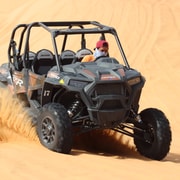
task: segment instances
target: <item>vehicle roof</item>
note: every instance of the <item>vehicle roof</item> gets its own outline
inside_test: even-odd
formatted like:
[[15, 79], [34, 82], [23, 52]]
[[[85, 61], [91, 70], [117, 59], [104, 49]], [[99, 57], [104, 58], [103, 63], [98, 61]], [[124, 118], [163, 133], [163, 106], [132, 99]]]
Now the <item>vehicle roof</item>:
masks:
[[[86, 34], [91, 33], [116, 33], [115, 29], [112, 27], [105, 25], [102, 24], [96, 21], [60, 21], [55, 21], [53, 22], [35, 22], [28, 24], [20, 24], [14, 29], [21, 27], [25, 27], [29, 29], [30, 29], [33, 27], [41, 27], [45, 29], [50, 32], [54, 32], [55, 35], [62, 34], [77, 34], [82, 33]], [[77, 27], [78, 28], [73, 28], [73, 27]]]
[[[25, 44], [24, 53], [25, 55], [28, 51], [29, 47], [29, 40], [32, 27], [33, 28], [40, 27], [44, 29], [50, 33], [53, 38], [52, 37], [55, 54], [58, 54], [57, 51], [55, 40], [56, 36], [63, 35], [65, 36], [64, 43], [62, 49], [64, 49], [67, 36], [67, 35], [74, 34], [82, 34], [82, 40], [85, 33], [86, 34], [101, 34], [103, 38], [105, 33], [109, 33], [114, 35], [115, 38], [124, 61], [128, 68], [129, 66], [125, 55], [115, 28], [105, 25], [102, 24], [96, 21], [51, 21], [49, 22], [34, 22], [27, 24], [20, 24], [16, 26], [12, 32], [11, 38], [8, 51], [9, 59], [11, 59], [11, 48], [14, 41], [14, 37], [18, 29], [22, 28], [20, 38], [19, 49], [18, 47], [19, 52], [21, 51], [23, 39], [24, 39], [24, 35], [26, 34], [25, 39]], [[58, 57], [56, 57], [56, 58], [58, 62]]]

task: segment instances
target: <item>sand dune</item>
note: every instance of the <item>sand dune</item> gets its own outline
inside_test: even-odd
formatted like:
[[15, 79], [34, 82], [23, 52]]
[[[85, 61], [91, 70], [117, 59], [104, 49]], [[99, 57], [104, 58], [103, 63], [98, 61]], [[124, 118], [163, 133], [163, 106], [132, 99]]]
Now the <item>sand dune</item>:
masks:
[[[26, 0], [4, 1], [1, 0], [0, 15], [0, 63], [7, 62], [7, 49], [12, 29], [19, 23], [29, 23], [35, 21], [88, 20], [95, 20], [111, 26], [115, 27], [121, 39], [127, 57], [131, 66], [139, 70], [146, 78], [146, 83], [142, 95], [140, 106], [140, 110], [150, 107], [155, 107], [164, 111], [170, 122], [172, 130], [172, 142], [170, 151], [166, 158], [160, 162], [151, 160], [140, 156], [135, 150], [131, 139], [117, 134], [98, 132], [92, 134], [91, 136], [79, 138], [75, 139], [75, 144], [71, 154], [67, 155], [55, 153], [48, 150], [39, 143], [34, 127], [31, 126], [29, 119], [25, 112], [21, 113], [21, 105], [11, 99], [7, 91], [1, 91], [0, 96], [1, 102], [0, 113], [0, 177], [5, 180], [36, 179], [104, 179], [156, 179], [179, 179], [180, 175], [179, 169], [180, 159], [180, 144], [179, 107], [180, 97], [179, 95], [180, 87], [180, 4], [179, 0], [150, 0], [146, 1], [138, 0], [132, 0], [128, 1], [122, 0], [101, 1], [93, 0], [60, 0], [62, 1], [54, 0], [49, 1], [37, 0], [24, 1]], [[109, 48], [113, 49], [113, 45]]]

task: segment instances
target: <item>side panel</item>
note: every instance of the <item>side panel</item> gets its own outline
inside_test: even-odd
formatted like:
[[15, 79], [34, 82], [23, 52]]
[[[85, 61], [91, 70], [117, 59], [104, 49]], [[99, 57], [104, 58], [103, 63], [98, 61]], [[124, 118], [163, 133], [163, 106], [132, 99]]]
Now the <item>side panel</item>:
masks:
[[50, 84], [47, 82], [45, 82], [42, 90], [41, 99], [41, 103], [42, 107], [43, 105], [48, 103], [51, 102], [53, 94], [53, 88], [52, 84]]
[[43, 89], [42, 87], [41, 99], [41, 103], [42, 107], [43, 105], [48, 103], [50, 102], [54, 102], [53, 98], [62, 90], [64, 89], [62, 85], [60, 85], [59, 80], [60, 79], [50, 78], [46, 78], [44, 84]]
[[39, 75], [34, 73], [31, 71], [29, 71], [28, 87], [28, 96], [31, 97], [32, 91], [37, 90], [43, 88], [43, 86], [45, 78], [43, 75]]

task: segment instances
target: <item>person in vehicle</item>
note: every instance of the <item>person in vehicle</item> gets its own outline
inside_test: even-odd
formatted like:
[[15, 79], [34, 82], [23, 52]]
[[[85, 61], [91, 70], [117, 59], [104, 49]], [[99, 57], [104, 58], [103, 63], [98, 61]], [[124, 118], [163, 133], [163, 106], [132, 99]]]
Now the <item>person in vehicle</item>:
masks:
[[83, 58], [81, 62], [89, 62], [93, 61], [97, 58], [101, 56], [108, 56], [109, 45], [107, 41], [105, 40], [100, 40], [96, 43], [96, 47], [95, 47], [93, 55], [87, 55]]

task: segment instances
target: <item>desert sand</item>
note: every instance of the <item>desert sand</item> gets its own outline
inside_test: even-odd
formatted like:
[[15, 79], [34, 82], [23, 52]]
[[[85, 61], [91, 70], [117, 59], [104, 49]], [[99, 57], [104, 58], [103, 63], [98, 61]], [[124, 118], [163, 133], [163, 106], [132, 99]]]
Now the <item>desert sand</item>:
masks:
[[1, 4], [0, 9], [0, 63], [7, 62], [7, 49], [12, 28], [21, 23], [28, 23], [36, 21], [87, 20], [95, 20], [111, 26], [115, 27], [119, 35], [127, 57], [131, 66], [141, 71], [146, 78], [146, 83], [142, 95], [140, 105], [140, 110], [150, 107], [155, 107], [163, 110], [170, 122], [172, 133], [172, 141], [169, 154], [161, 161], [154, 161], [141, 156], [135, 151], [132, 139], [120, 135], [112, 134], [105, 135], [97, 134], [99, 138], [94, 142], [90, 139], [86, 139], [85, 145], [82, 140], [77, 141], [74, 146], [70, 155], [66, 155], [52, 152], [42, 146], [39, 142], [34, 128], [30, 126], [30, 122], [25, 112], [21, 113], [21, 108], [17, 102], [13, 102], [8, 93], [5, 91], [0, 92], [1, 105], [0, 112], [0, 180], [38, 180], [42, 179], [46, 180], [67, 179], [97, 179], [101, 180], [110, 179], [144, 179], [148, 180], [157, 179], [161, 180], [180, 179], [180, 127], [179, 123], [180, 89], [180, 0], [128, 0], [130, 1], [122, 0], [52, 0], [8, 0], [4, 1], [0, 0]]

